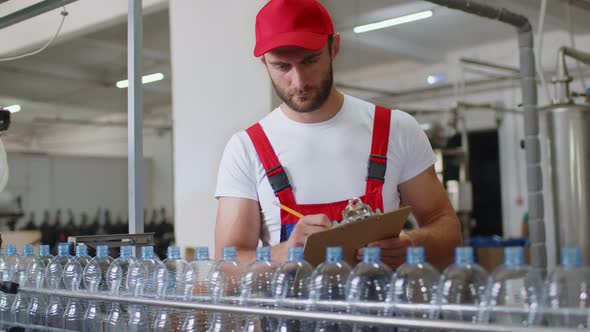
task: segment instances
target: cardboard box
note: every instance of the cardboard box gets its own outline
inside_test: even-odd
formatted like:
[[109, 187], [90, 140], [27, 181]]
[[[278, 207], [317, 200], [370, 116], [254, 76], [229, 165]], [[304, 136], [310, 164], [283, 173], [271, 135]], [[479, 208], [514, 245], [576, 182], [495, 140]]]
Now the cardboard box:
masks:
[[[476, 261], [487, 271], [491, 273], [499, 266], [503, 264], [504, 258], [504, 247], [476, 247], [475, 249]], [[525, 248], [525, 261], [528, 265], [530, 262], [530, 252], [529, 248]]]
[[34, 230], [32, 231], [5, 231], [1, 233], [2, 239], [2, 247], [6, 248], [7, 245], [12, 244], [16, 245], [19, 253], [21, 252], [23, 245], [28, 244], [33, 244], [35, 247], [35, 252], [38, 252], [38, 247], [41, 243], [41, 232], [38, 230]]

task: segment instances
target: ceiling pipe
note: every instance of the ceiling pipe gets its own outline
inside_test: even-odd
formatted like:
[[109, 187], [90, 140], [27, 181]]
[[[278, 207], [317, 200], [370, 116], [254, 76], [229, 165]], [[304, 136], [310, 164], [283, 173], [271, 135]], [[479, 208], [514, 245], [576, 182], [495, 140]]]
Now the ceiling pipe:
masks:
[[516, 28], [518, 36], [522, 98], [524, 113], [525, 145], [527, 169], [527, 181], [529, 212], [529, 225], [531, 245], [531, 263], [533, 267], [545, 270], [547, 266], [547, 256], [545, 240], [544, 210], [543, 197], [543, 185], [541, 163], [539, 135], [539, 125], [537, 109], [537, 91], [535, 65], [535, 61], [533, 49], [533, 33], [531, 24], [525, 16], [511, 12], [504, 8], [498, 8], [468, 0], [426, 0], [433, 3], [486, 18], [500, 21]]
[[20, 22], [45, 13], [60, 7], [62, 7], [78, 0], [45, 0], [7, 15], [0, 17], [0, 29], [2, 29]]
[[568, 71], [566, 61], [566, 56], [571, 57], [585, 64], [590, 64], [590, 53], [585, 52], [568, 47], [563, 46], [558, 50], [557, 65], [557, 71], [556, 75], [553, 79], [553, 83], [555, 83], [556, 91], [554, 103], [571, 103], [572, 101], [569, 88], [569, 84], [573, 79]]

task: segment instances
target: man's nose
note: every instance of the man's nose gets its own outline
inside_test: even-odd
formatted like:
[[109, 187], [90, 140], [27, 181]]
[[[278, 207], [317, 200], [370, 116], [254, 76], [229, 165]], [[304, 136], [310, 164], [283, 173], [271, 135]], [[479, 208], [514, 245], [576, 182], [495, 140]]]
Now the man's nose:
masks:
[[303, 73], [301, 69], [295, 66], [294, 65], [292, 72], [291, 80], [291, 84], [292, 88], [294, 88], [298, 90], [303, 90], [306, 84]]

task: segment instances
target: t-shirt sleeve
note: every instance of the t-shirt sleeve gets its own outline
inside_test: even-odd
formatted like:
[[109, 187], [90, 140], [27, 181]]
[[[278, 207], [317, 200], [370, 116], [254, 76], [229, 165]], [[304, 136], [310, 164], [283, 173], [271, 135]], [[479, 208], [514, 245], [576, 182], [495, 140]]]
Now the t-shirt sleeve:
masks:
[[254, 163], [249, 152], [249, 139], [244, 131], [233, 135], [226, 146], [219, 167], [215, 194], [215, 198], [224, 197], [233, 197], [246, 198], [258, 200], [254, 166]]
[[403, 183], [413, 178], [423, 172], [437, 162], [437, 158], [433, 151], [430, 143], [425, 133], [418, 122], [410, 115], [404, 112], [400, 112], [400, 127], [404, 133], [401, 139], [401, 143], [403, 152], [403, 166], [400, 175], [399, 183]]

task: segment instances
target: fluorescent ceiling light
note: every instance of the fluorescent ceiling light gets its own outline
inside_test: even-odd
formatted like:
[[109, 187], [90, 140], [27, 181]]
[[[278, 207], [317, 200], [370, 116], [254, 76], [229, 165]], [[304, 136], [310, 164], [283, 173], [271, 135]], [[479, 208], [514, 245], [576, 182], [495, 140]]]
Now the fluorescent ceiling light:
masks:
[[393, 26], [411, 22], [431, 17], [434, 13], [430, 10], [425, 11], [390, 19], [379, 22], [364, 25], [356, 27], [352, 30], [356, 33], [361, 33]]
[[443, 74], [436, 74], [432, 75], [429, 75], [427, 78], [427, 83], [431, 85], [434, 84], [439, 83], [446, 82], [446, 76]]
[[[165, 76], [161, 73], [156, 73], [152, 74], [146, 75], [142, 77], [142, 84], [145, 84], [154, 82], [162, 80]], [[117, 88], [127, 88], [128, 86], [128, 80], [121, 80], [116, 83]]]
[[3, 108], [5, 109], [9, 111], [11, 112], [9, 113], [15, 113], [20, 111], [21, 110], [21, 106], [17, 104], [16, 104], [14, 105], [13, 105], [5, 107]]

